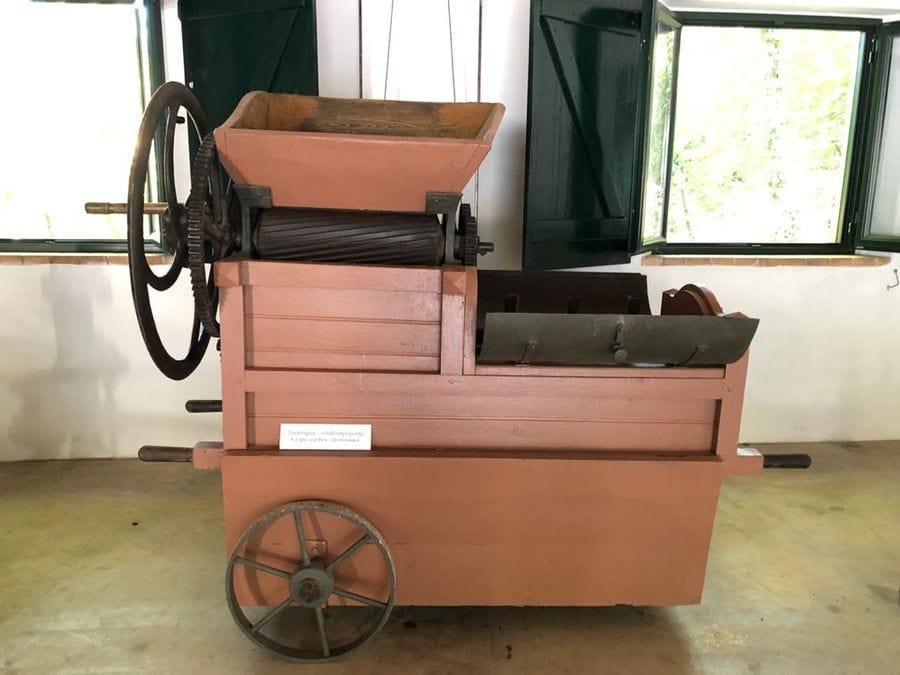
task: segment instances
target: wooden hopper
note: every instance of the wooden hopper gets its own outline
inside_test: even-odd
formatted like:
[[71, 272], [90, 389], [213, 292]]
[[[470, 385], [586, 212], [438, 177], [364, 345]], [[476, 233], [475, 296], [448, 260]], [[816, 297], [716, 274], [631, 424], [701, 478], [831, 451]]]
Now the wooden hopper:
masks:
[[500, 104], [478, 103], [432, 103], [329, 98], [256, 92], [246, 94], [230, 117], [214, 132], [220, 161], [237, 183], [267, 186], [271, 189], [273, 206], [288, 206], [418, 212], [425, 211], [426, 192], [461, 192], [488, 153], [505, 108]]

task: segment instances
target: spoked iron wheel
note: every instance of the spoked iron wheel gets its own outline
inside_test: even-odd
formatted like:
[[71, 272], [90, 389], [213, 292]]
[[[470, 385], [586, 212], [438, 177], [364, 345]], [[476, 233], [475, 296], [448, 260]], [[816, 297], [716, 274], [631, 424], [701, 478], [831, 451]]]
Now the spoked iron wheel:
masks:
[[304, 662], [319, 662], [337, 658], [363, 646], [383, 628], [393, 607], [396, 581], [394, 564], [384, 538], [372, 524], [348, 507], [326, 501], [300, 501], [284, 505], [263, 516], [247, 529], [234, 548], [226, 570], [226, 589], [229, 608], [239, 627], [256, 644], [287, 659]]
[[[169, 82], [158, 88], [147, 105], [141, 124], [129, 178], [127, 214], [128, 251], [133, 300], [141, 333], [153, 361], [164, 374], [175, 380], [184, 379], [197, 367], [207, 348], [210, 336], [202, 327], [200, 316], [195, 308], [186, 356], [180, 359], [172, 356], [162, 342], [152, 310], [149, 290], [166, 291], [174, 285], [188, 261], [187, 238], [187, 213], [185, 205], [178, 199], [175, 183], [175, 150], [177, 124], [186, 123], [202, 139], [207, 133], [207, 121], [200, 104], [190, 89], [177, 82]], [[165, 209], [158, 213], [162, 239], [174, 253], [170, 268], [160, 276], [148, 264], [145, 247], [145, 191], [150, 163], [154, 157], [151, 149], [154, 142], [163, 144], [162, 184], [164, 191], [159, 200], [165, 203]]]

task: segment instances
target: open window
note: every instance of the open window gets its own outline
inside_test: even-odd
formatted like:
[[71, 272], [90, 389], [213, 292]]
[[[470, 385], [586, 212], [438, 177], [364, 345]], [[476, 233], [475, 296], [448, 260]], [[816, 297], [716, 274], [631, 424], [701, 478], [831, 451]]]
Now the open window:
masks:
[[[630, 26], [642, 25], [642, 42], [620, 42], [616, 48], [633, 51], [613, 58], [603, 49], [624, 35], [612, 18], [623, 12], [623, 3], [604, 0], [533, 0], [524, 263], [528, 269], [589, 266], [623, 262], [636, 252], [752, 254], [846, 254], [860, 246], [900, 251], [900, 201], [895, 190], [900, 174], [900, 27], [860, 18], [671, 11], [659, 3], [634, 4]], [[624, 140], [637, 136], [638, 153], [623, 152]], [[632, 170], [638, 176], [631, 184], [623, 179]]]
[[23, 252], [125, 251], [126, 223], [123, 215], [89, 215], [84, 212], [85, 200], [121, 201], [144, 103], [162, 79], [162, 50], [159, 0], [108, 0], [103, 3], [80, 0], [23, 2], [18, 0], [0, 3], [0, 88], [9, 95], [0, 110], [0, 146], [4, 155], [0, 167], [0, 250]]

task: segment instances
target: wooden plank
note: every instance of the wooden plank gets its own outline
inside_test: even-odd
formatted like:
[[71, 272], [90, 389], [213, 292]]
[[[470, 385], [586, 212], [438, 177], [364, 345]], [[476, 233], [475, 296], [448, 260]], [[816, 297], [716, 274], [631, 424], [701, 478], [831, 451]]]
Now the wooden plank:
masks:
[[474, 375], [476, 368], [476, 342], [478, 287], [478, 274], [476, 266], [466, 267], [465, 323], [464, 328], [463, 365], [463, 373], [467, 375]]
[[633, 420], [530, 420], [442, 418], [413, 417], [407, 418], [383, 418], [362, 414], [347, 414], [329, 417], [299, 413], [282, 417], [249, 416], [247, 421], [248, 443], [250, 447], [277, 447], [280, 423], [371, 423], [373, 428], [373, 444], [377, 447], [475, 448], [516, 450], [535, 449], [631, 451], [663, 454], [676, 453], [711, 454], [713, 422]]
[[400, 355], [409, 356], [436, 356], [440, 354], [441, 324], [398, 321], [375, 322], [346, 320], [253, 317], [247, 325], [246, 344], [247, 351], [311, 352]]
[[295, 392], [304, 390], [331, 393], [365, 392], [378, 395], [408, 392], [412, 402], [419, 395], [489, 396], [523, 398], [540, 391], [543, 397], [556, 398], [621, 399], [625, 398], [680, 399], [720, 399], [725, 393], [724, 381], [719, 379], [675, 379], [647, 377], [575, 377], [571, 378], [559, 377], [495, 376], [491, 377], [471, 376], [414, 375], [369, 373], [320, 373], [266, 370], [248, 370], [245, 375], [247, 392]]
[[291, 262], [261, 261], [250, 260], [240, 262], [243, 283], [252, 286], [285, 286], [301, 288], [326, 288], [415, 292], [441, 294], [441, 268], [426, 268]]
[[301, 414], [305, 417], [319, 415], [325, 417], [373, 417], [403, 419], [427, 418], [433, 420], [445, 419], [531, 421], [563, 421], [711, 423], [718, 403], [713, 399], [675, 399], [661, 403], [652, 399], [605, 398], [601, 400], [583, 397], [555, 398], [537, 390], [530, 397], [493, 396], [482, 393], [471, 395], [449, 395], [431, 391], [382, 393], [375, 397], [364, 391], [333, 393], [311, 389], [290, 393], [252, 393], [247, 396], [247, 415], [281, 417]]
[[[697, 603], [700, 598], [719, 485], [720, 467], [718, 461], [646, 460], [493, 459], [483, 458], [345, 456], [294, 454], [265, 455], [231, 454], [222, 458], [225, 533], [229, 553], [242, 532], [259, 516], [287, 502], [303, 499], [323, 499], [345, 504], [371, 521], [384, 534], [397, 568], [397, 605], [565, 605], [594, 606], [618, 604], [661, 605]], [[350, 588], [370, 588], [378, 580], [368, 552], [342, 574]], [[279, 537], [278, 556], [287, 560], [297, 553], [283, 547], [294, 537]], [[272, 604], [257, 585], [257, 594], [241, 601]], [[342, 548], [329, 541], [332, 530], [326, 526], [321, 534], [331, 552]], [[266, 551], [271, 540], [264, 538], [259, 550]]]
[[324, 318], [366, 320], [440, 322], [441, 300], [438, 294], [431, 292], [418, 292], [391, 290], [345, 289], [304, 287], [248, 287], [246, 312], [253, 317], [272, 318]]
[[741, 359], [726, 367], [726, 390], [718, 406], [713, 449], [724, 462], [723, 471], [727, 474], [736, 474], [749, 475], [761, 472], [763, 467], [763, 457], [758, 453], [740, 453], [738, 446], [746, 378], [749, 359], [749, 350]]
[[480, 376], [562, 377], [672, 379], [696, 380], [701, 379], [721, 379], [725, 377], [725, 368], [718, 366], [685, 368], [681, 367], [668, 367], [650, 368], [633, 366], [627, 367], [575, 367], [518, 365], [476, 365], [475, 373]]
[[442, 295], [440, 333], [441, 364], [440, 371], [442, 375], [461, 375], [463, 371], [463, 359], [465, 320], [466, 276], [464, 268], [444, 266], [442, 274]]
[[409, 372], [438, 373], [440, 368], [440, 359], [439, 355], [429, 356], [363, 353], [337, 353], [325, 351], [306, 351], [298, 349], [290, 351], [248, 351], [246, 356], [248, 368], [296, 369], [325, 371], [334, 370], [384, 372]]
[[221, 354], [221, 372], [223, 439], [225, 449], [243, 448], [247, 446], [246, 410], [244, 326], [244, 286], [220, 287], [220, 311], [221, 340], [227, 347]]

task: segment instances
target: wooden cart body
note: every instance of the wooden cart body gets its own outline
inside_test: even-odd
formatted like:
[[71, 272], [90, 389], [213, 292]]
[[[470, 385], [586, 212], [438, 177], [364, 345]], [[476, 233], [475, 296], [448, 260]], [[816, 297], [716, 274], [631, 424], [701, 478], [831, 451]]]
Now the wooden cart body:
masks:
[[[669, 605], [699, 603], [721, 477], [761, 471], [762, 456], [737, 449], [748, 356], [720, 367], [598, 367], [486, 366], [475, 363], [477, 271], [470, 267], [403, 268], [232, 260], [216, 263], [221, 302], [224, 444], [200, 444], [194, 451], [195, 467], [222, 469], [227, 551], [259, 516], [283, 504], [302, 499], [322, 499], [345, 504], [379, 527], [388, 544], [397, 570], [397, 605]], [[278, 445], [280, 423], [371, 423], [374, 450], [368, 452], [280, 451]], [[243, 604], [271, 604], [278, 599], [271, 580], [247, 570], [237, 590]], [[274, 529], [260, 547], [286, 560], [299, 556], [295, 535]], [[364, 594], [368, 566], [382, 564], [375, 551], [361, 552], [343, 585]], [[318, 539], [341, 550], [340, 533], [319, 533]]]

